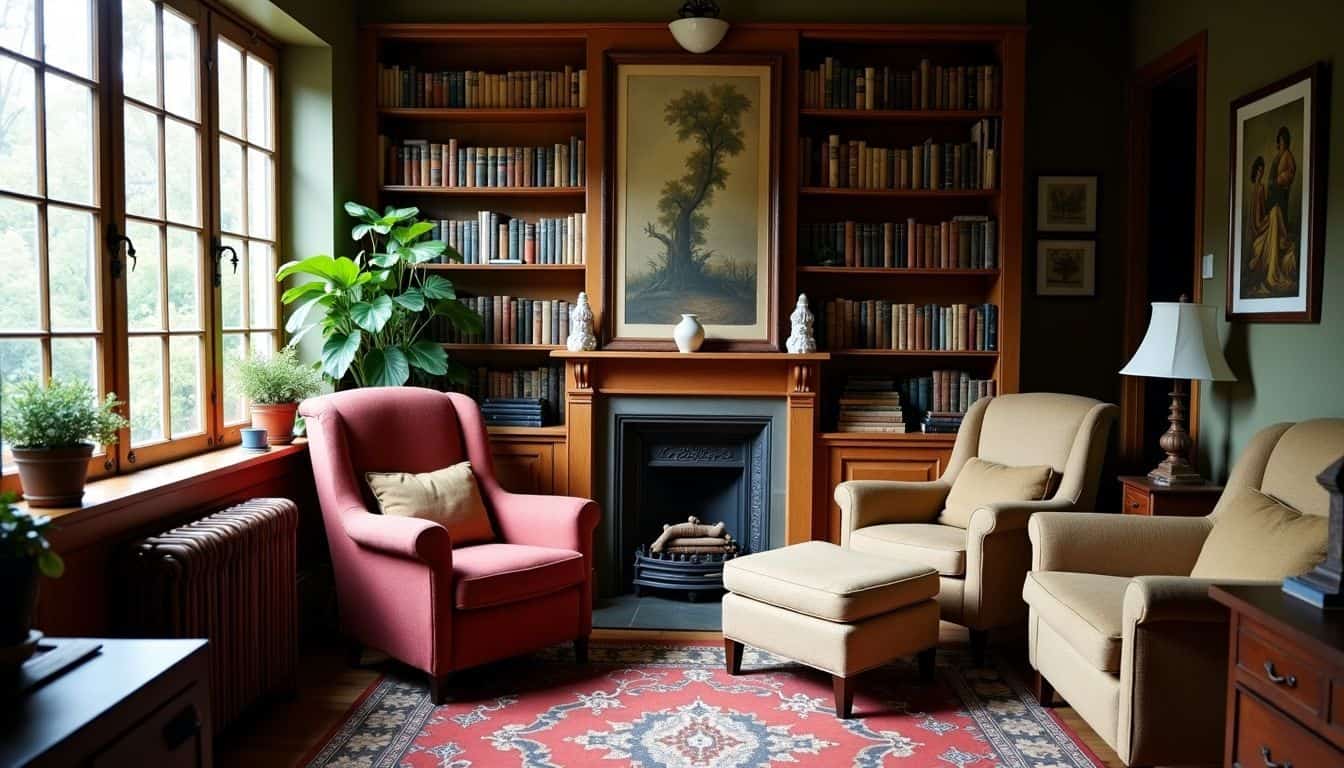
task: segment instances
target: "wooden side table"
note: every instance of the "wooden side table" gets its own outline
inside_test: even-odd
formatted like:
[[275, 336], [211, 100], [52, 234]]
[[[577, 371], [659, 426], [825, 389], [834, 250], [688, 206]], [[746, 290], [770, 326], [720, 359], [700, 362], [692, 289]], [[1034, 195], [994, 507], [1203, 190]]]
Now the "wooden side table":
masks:
[[1123, 476], [1118, 477], [1123, 487], [1123, 514], [1154, 516], [1204, 516], [1212, 511], [1222, 493], [1223, 486], [1210, 484], [1165, 486], [1154, 483], [1146, 476]]

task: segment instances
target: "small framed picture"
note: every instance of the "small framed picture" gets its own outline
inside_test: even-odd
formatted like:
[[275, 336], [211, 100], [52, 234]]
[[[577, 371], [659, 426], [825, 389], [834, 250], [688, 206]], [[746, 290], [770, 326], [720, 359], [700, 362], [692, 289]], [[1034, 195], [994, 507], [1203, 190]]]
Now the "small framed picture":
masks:
[[1095, 296], [1095, 265], [1096, 245], [1095, 241], [1077, 240], [1040, 240], [1037, 249], [1037, 296]]
[[1098, 176], [1069, 176], [1038, 176], [1037, 230], [1049, 232], [1096, 232], [1097, 226]]

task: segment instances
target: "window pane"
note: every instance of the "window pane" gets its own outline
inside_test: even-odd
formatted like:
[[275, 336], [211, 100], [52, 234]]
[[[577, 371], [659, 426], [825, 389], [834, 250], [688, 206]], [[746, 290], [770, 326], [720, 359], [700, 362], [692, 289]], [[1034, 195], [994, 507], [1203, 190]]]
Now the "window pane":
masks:
[[223, 375], [224, 391], [223, 406], [225, 423], [232, 424], [244, 420], [245, 408], [238, 376], [239, 365], [244, 357], [244, 334], [224, 334], [223, 339], [223, 353], [224, 366]]
[[80, 338], [58, 337], [51, 340], [52, 358], [52, 378], [68, 381], [82, 381], [88, 383], [94, 392], [98, 394], [96, 344], [93, 338]]
[[199, 153], [196, 127], [171, 119], [165, 119], [166, 205], [169, 221], [192, 224], [199, 224]]
[[273, 160], [267, 153], [249, 148], [247, 152], [248, 156], [248, 189], [247, 194], [249, 215], [248, 220], [249, 234], [259, 237], [268, 238], [272, 237]]
[[168, 267], [167, 282], [169, 317], [170, 330], [198, 330], [202, 328], [200, 298], [200, 277], [201, 261], [200, 236], [194, 231], [169, 227], [167, 234], [167, 257]]
[[161, 306], [161, 279], [159, 227], [152, 225], [133, 221], [127, 223], [127, 233], [135, 245], [137, 253], [134, 266], [126, 272], [127, 309], [128, 327], [133, 330], [163, 330]]
[[250, 354], [253, 356], [268, 357], [275, 353], [275, 346], [273, 334], [268, 333], [253, 333], [250, 337]]
[[0, 57], [0, 88], [3, 88], [4, 97], [0, 102], [0, 188], [32, 194], [37, 193], [35, 80], [34, 69], [9, 57]]
[[171, 435], [176, 437], [201, 431], [202, 418], [201, 413], [201, 364], [200, 341], [196, 336], [183, 337], [172, 337], [169, 342], [170, 358], [170, 382]]
[[59, 330], [93, 330], [97, 329], [95, 293], [97, 246], [95, 240], [95, 224], [93, 215], [88, 212], [50, 206], [47, 215], [49, 278], [52, 328]]
[[150, 0], [123, 0], [122, 8], [123, 22], [122, 45], [124, 88], [125, 94], [146, 103], [157, 105], [157, 40], [155, 4]]
[[247, 75], [247, 103], [246, 107], [248, 123], [247, 138], [251, 143], [268, 148], [273, 147], [272, 83], [270, 70], [266, 63], [255, 57], [248, 54], [246, 63]]
[[271, 328], [276, 324], [274, 319], [277, 283], [274, 278], [275, 268], [273, 252], [269, 244], [249, 241], [249, 279], [251, 283], [251, 305], [250, 326], [256, 328]]
[[35, 56], [35, 0], [6, 0], [0, 7], [0, 46], [17, 51], [31, 57]]
[[39, 260], [37, 246], [37, 209], [34, 205], [0, 197], [0, 271], [6, 290], [4, 298], [0, 303], [0, 330], [40, 330], [41, 321], [40, 306]]
[[[90, 0], [44, 0], [44, 56], [47, 63], [85, 77], [91, 77], [93, 72], [92, 63], [91, 25]], [[11, 0], [5, 4], [13, 4]]]
[[[244, 298], [243, 273], [241, 268], [235, 271], [230, 263], [226, 262], [221, 265], [221, 289], [222, 321], [225, 328], [243, 328], [243, 304]], [[232, 247], [237, 254], [241, 264], [246, 255], [245, 247], [240, 240], [226, 238], [222, 241], [224, 245]]]
[[221, 137], [219, 158], [220, 174], [219, 180], [221, 227], [224, 231], [240, 233], [244, 232], [243, 151], [241, 145], [233, 141]]
[[163, 15], [164, 75], [164, 95], [165, 107], [168, 111], [181, 116], [194, 119], [197, 115], [197, 49], [195, 25], [165, 7]]
[[218, 53], [216, 63], [216, 69], [218, 80], [219, 108], [218, 122], [220, 130], [238, 137], [243, 137], [243, 58], [242, 51], [220, 37], [217, 45]]
[[40, 342], [35, 339], [0, 339], [0, 378], [3, 382], [3, 386], [8, 387], [20, 382], [39, 379], [41, 372], [41, 353]]
[[130, 377], [129, 405], [131, 426], [132, 445], [163, 439], [162, 406], [163, 373], [162, 368], [162, 340], [158, 337], [133, 337], [128, 340]]
[[157, 117], [152, 113], [128, 104], [125, 108], [125, 188], [127, 212], [136, 215], [160, 217], [159, 185], [160, 173], [159, 163], [160, 153]]
[[47, 182], [49, 197], [88, 204], [94, 202], [94, 151], [95, 139], [93, 90], [80, 83], [48, 73], [45, 79], [46, 84]]

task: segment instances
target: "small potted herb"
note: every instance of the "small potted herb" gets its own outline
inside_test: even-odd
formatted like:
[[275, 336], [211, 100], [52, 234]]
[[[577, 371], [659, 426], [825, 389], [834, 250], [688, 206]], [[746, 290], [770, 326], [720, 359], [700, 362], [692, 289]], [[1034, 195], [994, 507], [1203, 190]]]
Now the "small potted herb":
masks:
[[286, 445], [292, 442], [295, 417], [299, 402], [318, 393], [321, 388], [320, 374], [312, 367], [298, 362], [293, 347], [287, 347], [268, 357], [255, 356], [243, 361], [238, 375], [244, 395], [251, 402], [252, 427], [266, 428], [268, 444]]
[[115, 410], [119, 403], [114, 393], [109, 393], [103, 403], [99, 404], [91, 387], [85, 382], [52, 380], [46, 388], [33, 381], [20, 383], [6, 393], [3, 412], [0, 416], [0, 435], [11, 446], [25, 498], [30, 507], [46, 508], [78, 505], [83, 495], [89, 463], [95, 444], [109, 446], [116, 443], [119, 431], [128, 424]]
[[62, 575], [64, 568], [63, 560], [52, 550], [44, 532], [51, 522], [47, 516], [29, 514], [12, 505], [15, 498], [12, 494], [0, 495], [0, 583], [5, 586], [0, 592], [0, 649], [24, 644], [29, 638], [38, 589], [38, 574], [56, 578]]

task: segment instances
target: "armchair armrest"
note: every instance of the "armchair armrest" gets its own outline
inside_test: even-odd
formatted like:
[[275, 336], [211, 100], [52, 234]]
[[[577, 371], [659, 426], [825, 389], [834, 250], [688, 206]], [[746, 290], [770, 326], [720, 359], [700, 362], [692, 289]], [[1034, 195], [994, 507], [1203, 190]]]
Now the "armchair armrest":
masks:
[[1066, 512], [1072, 509], [1072, 502], [1067, 499], [1050, 499], [1037, 501], [1022, 501], [1002, 502], [983, 505], [973, 511], [968, 530], [970, 538], [983, 537], [993, 533], [1025, 529], [1032, 516], [1039, 512]]
[[1043, 512], [1031, 516], [1027, 525], [1033, 551], [1031, 569], [1043, 571], [1068, 571], [1120, 576], [1165, 575], [1187, 576], [1193, 567], [1212, 523], [1204, 518], [1143, 517], [1114, 514], [1065, 512]]
[[868, 526], [886, 523], [929, 523], [935, 519], [943, 507], [950, 485], [942, 481], [907, 482], [870, 480], [842, 482], [836, 486], [833, 496], [841, 511], [842, 544], [847, 544], [849, 535], [854, 530]]
[[386, 515], [376, 515], [363, 511], [351, 510], [343, 516], [345, 533], [360, 546], [385, 554], [420, 561], [437, 569], [446, 566], [451, 567], [452, 550], [450, 536], [446, 528], [436, 522], [417, 518]]
[[1161, 622], [1227, 622], [1229, 613], [1226, 607], [1213, 600], [1208, 593], [1212, 585], [1247, 584], [1264, 584], [1273, 582], [1246, 580], [1210, 579], [1176, 576], [1140, 576], [1132, 579], [1125, 593], [1123, 614], [1125, 624], [1143, 625]]
[[600, 511], [596, 502], [589, 499], [564, 496], [517, 494], [501, 491], [491, 496], [492, 506], [502, 539], [510, 543], [563, 548], [581, 552], [586, 556], [591, 552], [594, 531], [600, 519]]

